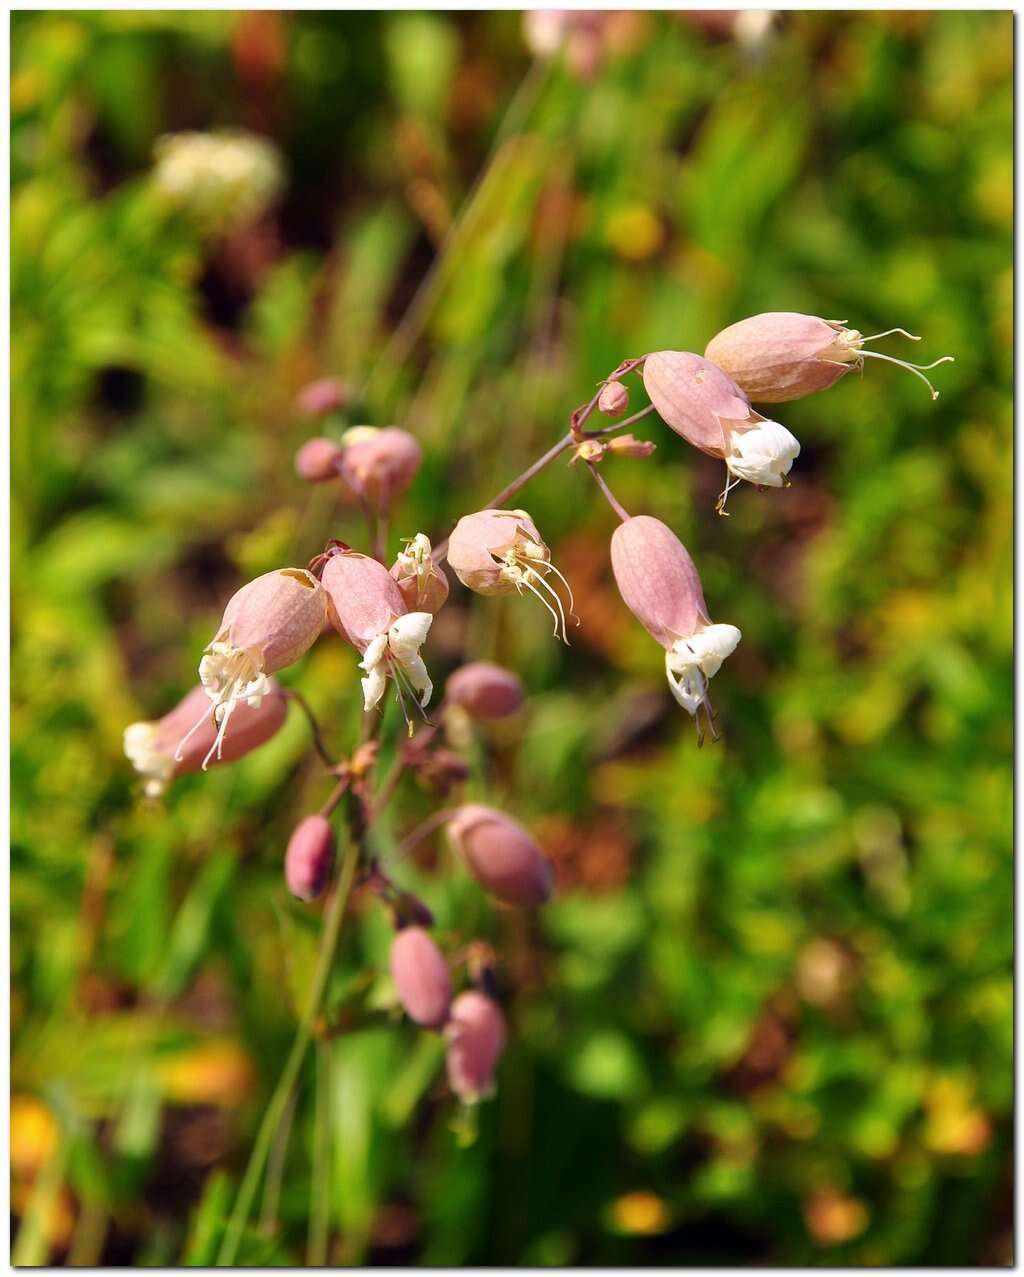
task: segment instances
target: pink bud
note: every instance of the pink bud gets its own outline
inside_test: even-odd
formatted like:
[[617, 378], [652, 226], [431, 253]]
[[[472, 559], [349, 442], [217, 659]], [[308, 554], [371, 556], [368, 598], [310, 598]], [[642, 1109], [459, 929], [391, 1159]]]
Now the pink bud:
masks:
[[506, 1043], [507, 1033], [503, 1015], [497, 1004], [481, 992], [471, 989], [459, 995], [452, 1004], [445, 1035], [448, 1040], [447, 1067], [449, 1083], [457, 1096], [466, 1103], [474, 1103], [492, 1093], [496, 1068]]
[[380, 509], [387, 509], [410, 485], [418, 472], [422, 459], [420, 444], [411, 434], [397, 427], [376, 428], [362, 425], [347, 431], [342, 441], [344, 450], [341, 462], [341, 473], [353, 491], [360, 497]]
[[299, 899], [309, 902], [317, 898], [323, 891], [329, 878], [335, 853], [335, 834], [328, 820], [320, 814], [313, 814], [300, 821], [290, 837], [285, 856], [285, 880], [290, 892]]
[[462, 517], [451, 534], [447, 555], [449, 564], [462, 583], [475, 592], [485, 595], [501, 595], [528, 590], [540, 599], [554, 619], [556, 636], [560, 628], [562, 638], [567, 642], [565, 615], [560, 598], [546, 578], [550, 572], [565, 584], [569, 594], [570, 613], [573, 606], [572, 594], [560, 572], [550, 561], [550, 552], [531, 518], [525, 511], [484, 510]]
[[383, 564], [368, 556], [352, 551], [343, 551], [332, 556], [323, 567], [322, 581], [327, 600], [328, 616], [336, 629], [361, 652], [377, 637], [388, 630], [395, 620], [407, 612], [406, 604], [397, 584]]
[[308, 416], [321, 416], [344, 407], [351, 397], [351, 391], [347, 384], [337, 377], [325, 377], [307, 384], [300, 392], [296, 401], [296, 406], [301, 413]]
[[428, 933], [417, 926], [403, 927], [393, 939], [390, 954], [390, 968], [402, 1006], [414, 1021], [425, 1027], [438, 1027], [446, 1020], [451, 1000], [451, 982], [448, 967], [443, 955]]
[[447, 680], [445, 696], [447, 701], [460, 706], [473, 718], [490, 719], [502, 718], [517, 712], [523, 703], [524, 695], [522, 683], [513, 673], [489, 662], [473, 662], [456, 670]]
[[504, 902], [525, 907], [537, 906], [547, 901], [553, 889], [553, 870], [533, 840], [520, 825], [499, 811], [482, 805], [470, 804], [460, 808], [447, 825], [453, 844], [473, 875], [486, 891]]
[[[124, 748], [135, 769], [146, 781], [145, 790], [151, 797], [162, 793], [173, 778], [199, 770], [205, 757], [215, 745], [217, 733], [213, 707], [205, 688], [200, 685], [194, 688], [170, 711], [158, 721], [133, 723], [124, 731]], [[212, 763], [236, 761], [270, 739], [283, 724], [287, 711], [286, 697], [275, 680], [270, 679], [260, 705], [254, 708], [244, 702], [237, 707], [230, 736], [225, 739], [220, 757], [212, 759]], [[177, 746], [198, 721], [199, 725], [175, 760]]]
[[611, 417], [620, 417], [629, 409], [629, 394], [625, 386], [620, 381], [610, 381], [603, 387], [598, 399], [598, 409], [605, 415]]
[[294, 461], [295, 470], [299, 477], [308, 482], [320, 482], [338, 478], [342, 449], [338, 444], [328, 438], [316, 437], [307, 441], [297, 452]]
[[606, 447], [609, 452], [633, 458], [645, 458], [651, 456], [656, 449], [654, 442], [637, 440], [631, 433], [622, 435], [615, 436], [607, 442]]
[[[227, 727], [240, 703], [245, 702], [256, 709], [269, 688], [268, 675], [297, 661], [321, 634], [326, 614], [326, 596], [319, 581], [306, 569], [286, 568], [267, 573], [244, 586], [229, 600], [216, 634], [206, 650], [199, 666], [199, 679], [212, 703], [219, 731], [203, 765], [205, 769], [214, 754], [222, 759]], [[188, 739], [203, 726], [200, 719], [179, 744], [174, 757], [181, 759]]]
[[708, 614], [698, 573], [691, 557], [679, 539], [664, 523], [650, 516], [640, 515], [619, 524], [612, 535], [611, 558], [616, 584], [625, 603], [644, 627], [659, 644], [669, 650], [681, 637], [694, 633], [701, 623], [708, 623]]

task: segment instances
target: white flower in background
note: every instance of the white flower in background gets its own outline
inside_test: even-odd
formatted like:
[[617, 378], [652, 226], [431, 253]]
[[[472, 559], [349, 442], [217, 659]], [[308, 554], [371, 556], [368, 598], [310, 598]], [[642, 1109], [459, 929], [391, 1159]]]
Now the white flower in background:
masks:
[[278, 149], [265, 138], [238, 129], [212, 132], [185, 132], [162, 136], [155, 145], [154, 187], [161, 198], [190, 214], [209, 231], [222, 231], [258, 218], [282, 190], [284, 183], [283, 166]]

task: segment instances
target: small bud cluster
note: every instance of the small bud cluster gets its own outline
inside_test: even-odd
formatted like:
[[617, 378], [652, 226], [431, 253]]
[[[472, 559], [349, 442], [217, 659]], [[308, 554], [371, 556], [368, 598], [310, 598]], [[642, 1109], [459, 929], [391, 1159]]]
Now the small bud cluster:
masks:
[[[716, 736], [708, 685], [742, 638], [737, 626], [712, 619], [696, 564], [670, 526], [648, 514], [629, 515], [603, 479], [604, 462], [648, 458], [656, 446], [625, 431], [655, 410], [673, 431], [727, 468], [720, 513], [730, 490], [744, 480], [761, 489], [784, 487], [801, 447], [789, 430], [751, 405], [785, 402], [826, 389], [868, 358], [899, 362], [864, 347], [889, 332], [866, 338], [841, 322], [776, 312], [735, 323], [710, 340], [704, 355], [668, 349], [625, 361], [602, 381], [593, 399], [570, 414], [568, 434], [487, 506], [461, 516], [446, 541], [434, 546], [423, 532], [402, 538], [393, 562], [386, 551], [387, 530], [397, 502], [415, 481], [422, 462], [421, 444], [404, 428], [362, 426], [308, 439], [295, 456], [295, 471], [306, 483], [335, 483], [364, 513], [371, 553], [334, 539], [304, 567], [283, 567], [255, 578], [231, 596], [198, 665], [198, 685], [161, 720], [133, 724], [125, 730], [124, 749], [152, 797], [162, 793], [176, 776], [239, 759], [275, 735], [293, 698], [311, 718], [314, 745], [336, 784], [321, 810], [302, 817], [288, 841], [283, 864], [286, 888], [302, 903], [329, 897], [338, 839], [331, 815], [344, 803], [348, 876], [340, 871], [336, 899], [343, 901], [352, 881], [384, 903], [395, 927], [389, 966], [398, 1001], [415, 1025], [444, 1034], [451, 1090], [470, 1104], [490, 1094], [506, 1038], [506, 1023], [496, 997], [495, 954], [480, 940], [446, 957], [433, 934], [431, 909], [395, 881], [401, 856], [443, 824], [455, 860], [499, 908], [534, 909], [549, 901], [555, 884], [552, 866], [525, 827], [503, 810], [458, 796], [481, 752], [474, 744], [497, 720], [516, 720], [527, 698], [517, 675], [489, 661], [472, 660], [451, 673], [437, 709], [425, 654], [435, 617], [448, 601], [451, 586], [444, 558], [462, 587], [490, 599], [531, 594], [546, 608], [558, 637], [568, 644], [568, 618], [575, 618], [573, 595], [537, 525], [526, 509], [506, 507], [532, 476], [564, 451], [584, 475], [588, 470], [620, 520], [610, 540], [611, 569], [622, 600], [662, 651], [671, 696], [695, 721], [700, 742], [705, 723]], [[345, 762], [331, 760], [312, 711], [297, 692], [283, 690], [274, 678], [317, 643], [340, 641], [352, 649], [362, 693], [361, 743]], [[377, 818], [406, 776], [447, 802], [395, 848], [379, 846]], [[303, 415], [323, 422], [344, 411], [352, 394], [334, 378], [307, 385], [296, 405]], [[394, 742], [391, 773], [377, 779], [382, 709], [387, 693], [395, 695], [409, 736]], [[623, 377], [638, 375], [651, 403], [632, 415]], [[455, 995], [453, 973], [465, 963], [468, 986]], [[585, 428], [595, 410], [613, 423], [598, 430]]]

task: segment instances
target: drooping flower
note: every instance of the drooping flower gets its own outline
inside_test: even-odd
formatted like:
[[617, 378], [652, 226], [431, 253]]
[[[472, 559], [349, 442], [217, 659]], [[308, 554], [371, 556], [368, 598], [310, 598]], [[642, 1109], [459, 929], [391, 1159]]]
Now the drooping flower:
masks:
[[299, 477], [308, 482], [322, 482], [339, 478], [339, 466], [343, 451], [339, 444], [325, 437], [315, 437], [308, 440], [296, 453], [294, 461], [295, 470]]
[[[319, 581], [304, 568], [283, 568], [262, 575], [238, 590], [228, 603], [217, 631], [199, 664], [199, 679], [213, 705], [218, 732], [202, 765], [204, 770], [214, 755], [222, 759], [226, 731], [236, 709], [243, 702], [256, 709], [271, 687], [267, 676], [297, 661], [321, 634], [326, 614], [326, 597]], [[200, 719], [175, 750], [175, 761], [180, 761], [189, 738], [201, 728], [204, 719]]]
[[305, 416], [320, 417], [345, 407], [352, 396], [352, 391], [348, 384], [337, 377], [327, 376], [313, 381], [302, 388], [296, 399], [296, 409]]
[[[195, 687], [170, 711], [157, 721], [131, 723], [124, 731], [124, 751], [134, 768], [145, 780], [144, 793], [152, 797], [161, 795], [175, 777], [197, 771], [215, 744], [218, 731], [206, 689], [201, 685]], [[211, 759], [212, 763], [236, 761], [270, 739], [283, 724], [287, 711], [287, 701], [275, 679], [268, 679], [266, 692], [259, 706], [254, 708], [244, 702], [237, 707], [230, 736], [224, 741], [220, 757]], [[175, 753], [184, 735], [197, 723], [198, 718], [200, 725], [176, 760]]]
[[404, 541], [404, 550], [399, 553], [389, 573], [395, 580], [409, 609], [429, 612], [435, 615], [447, 599], [449, 591], [448, 579], [442, 568], [433, 560], [431, 542], [424, 534], [420, 533]]
[[527, 907], [535, 907], [548, 901], [553, 888], [553, 873], [551, 865], [530, 836], [518, 823], [500, 811], [480, 804], [468, 804], [458, 809], [448, 823], [448, 830], [454, 846], [472, 874], [486, 891], [507, 903]]
[[448, 1041], [447, 1058], [447, 1075], [452, 1089], [465, 1103], [475, 1103], [493, 1093], [495, 1070], [506, 1045], [507, 1033], [504, 1017], [496, 1002], [477, 989], [464, 991], [452, 1002], [445, 1034]]
[[328, 614], [333, 625], [364, 656], [360, 666], [367, 674], [361, 681], [364, 694], [364, 709], [368, 711], [377, 705], [383, 695], [388, 677], [394, 678], [404, 712], [406, 693], [410, 692], [421, 709], [429, 703], [433, 687], [419, 652], [434, 619], [429, 612], [408, 612], [405, 600], [396, 582], [385, 567], [375, 559], [352, 551], [342, 551], [329, 558], [323, 569], [322, 580], [328, 603]]
[[650, 516], [636, 516], [620, 524], [613, 533], [611, 545], [612, 568], [622, 599], [651, 636], [666, 650], [666, 675], [674, 698], [694, 719], [700, 731], [699, 711], [703, 708], [712, 732], [715, 736], [707, 684], [740, 641], [741, 633], [734, 625], [711, 623], [696, 567], [682, 543], [665, 524]]
[[461, 707], [471, 718], [490, 719], [502, 718], [516, 713], [523, 704], [524, 694], [522, 683], [516, 675], [496, 664], [481, 661], [467, 664], [454, 671], [449, 677], [445, 689], [445, 702]]
[[939, 393], [923, 373], [941, 363], [953, 362], [953, 356], [944, 356], [926, 365], [918, 365], [865, 348], [865, 344], [895, 334], [916, 342], [921, 339], [898, 327], [866, 337], [841, 321], [830, 321], [795, 312], [767, 312], [744, 319], [720, 331], [708, 344], [704, 356], [734, 380], [753, 401], [766, 403], [785, 402], [827, 389], [852, 369], [862, 370], [865, 358], [877, 358], [908, 369], [928, 386], [934, 400]]
[[752, 409], [742, 389], [711, 361], [689, 352], [663, 351], [646, 356], [643, 368], [643, 382], [658, 413], [673, 430], [699, 449], [726, 462], [730, 478], [718, 504], [720, 511], [732, 486], [741, 479], [762, 486], [781, 487], [801, 447], [789, 430]]
[[299, 899], [309, 902], [317, 898], [323, 891], [329, 878], [334, 859], [336, 843], [335, 833], [328, 819], [317, 812], [301, 820], [290, 837], [285, 856], [285, 878], [289, 891]]
[[410, 433], [397, 427], [356, 426], [346, 431], [341, 440], [343, 451], [341, 462], [341, 474], [356, 495], [378, 509], [387, 510], [408, 488], [417, 474], [422, 461], [422, 451], [418, 442]]
[[390, 953], [390, 970], [403, 1008], [415, 1022], [425, 1027], [436, 1028], [443, 1024], [448, 1015], [452, 991], [449, 969], [441, 951], [426, 931], [417, 926], [405, 926], [400, 929], [392, 941]]
[[[568, 643], [564, 609], [557, 593], [545, 578], [551, 572], [563, 582], [569, 595], [570, 614], [573, 608], [572, 591], [565, 579], [550, 561], [550, 551], [529, 515], [525, 511], [485, 510], [461, 517], [450, 537], [447, 556], [450, 565], [462, 583], [475, 592], [485, 595], [501, 595], [528, 590], [537, 596], [551, 614], [555, 623], [555, 633]], [[554, 601], [555, 608], [544, 598], [538, 587], [544, 588]]]

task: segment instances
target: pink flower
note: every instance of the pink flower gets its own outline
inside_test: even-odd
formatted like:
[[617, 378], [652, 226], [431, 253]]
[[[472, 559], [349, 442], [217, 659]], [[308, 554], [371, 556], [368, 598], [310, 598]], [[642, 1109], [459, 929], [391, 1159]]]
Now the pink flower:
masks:
[[712, 718], [706, 685], [740, 641], [740, 631], [733, 625], [711, 623], [696, 567], [682, 543], [666, 525], [651, 516], [636, 516], [620, 524], [612, 535], [611, 549], [613, 571], [623, 601], [656, 641], [666, 649], [666, 675], [674, 698], [699, 724], [698, 713], [702, 706], [710, 725]]
[[[228, 601], [220, 624], [199, 665], [199, 679], [213, 705], [218, 732], [202, 765], [204, 770], [215, 753], [220, 760], [228, 725], [237, 706], [243, 702], [256, 709], [269, 689], [268, 675], [295, 663], [322, 633], [326, 611], [326, 597], [319, 581], [306, 569], [286, 568], [266, 573], [243, 587]], [[203, 724], [202, 717], [180, 742], [174, 760], [181, 761], [186, 743]]]
[[323, 437], [314, 437], [307, 441], [297, 452], [294, 461], [295, 470], [299, 477], [308, 482], [321, 482], [338, 478], [342, 449], [336, 442]]
[[768, 403], [783, 402], [827, 389], [853, 368], [862, 369], [865, 358], [875, 358], [907, 368], [927, 384], [934, 400], [939, 395], [922, 371], [953, 360], [947, 355], [927, 365], [917, 365], [863, 348], [865, 344], [896, 333], [915, 341], [920, 340], [898, 327], [866, 338], [840, 321], [829, 321], [796, 312], [769, 312], [746, 318], [721, 331], [707, 343], [706, 358], [729, 375], [753, 401]]
[[433, 560], [431, 543], [425, 535], [421, 533], [404, 541], [405, 549], [399, 553], [389, 573], [398, 585], [409, 611], [425, 611], [435, 615], [447, 600], [449, 589], [448, 580], [442, 568]]
[[390, 953], [391, 973], [402, 1005], [410, 1017], [417, 1023], [425, 1027], [437, 1028], [446, 1020], [451, 1000], [451, 980], [447, 964], [442, 953], [425, 930], [414, 926], [402, 927], [393, 940]]
[[551, 894], [553, 886], [553, 869], [528, 833], [515, 821], [495, 809], [477, 804], [469, 804], [460, 808], [448, 823], [448, 830], [454, 846], [473, 875], [486, 891], [504, 902], [525, 907], [532, 907], [545, 903]]
[[351, 390], [345, 382], [335, 377], [324, 377], [307, 384], [300, 392], [296, 401], [296, 406], [303, 415], [312, 416], [322, 416], [344, 407], [351, 399]]
[[[145, 780], [145, 794], [156, 797], [163, 793], [173, 778], [199, 770], [205, 757], [215, 745], [218, 730], [206, 689], [200, 685], [195, 687], [170, 711], [157, 721], [132, 723], [124, 730], [124, 751], [134, 768]], [[275, 680], [269, 678], [266, 691], [259, 706], [254, 708], [243, 702], [237, 709], [230, 737], [224, 741], [220, 757], [213, 759], [213, 763], [236, 761], [270, 739], [285, 721], [287, 703], [283, 692]], [[200, 724], [177, 760], [175, 752], [184, 735], [196, 724], [198, 717]]]
[[608, 381], [600, 392], [597, 406], [600, 412], [609, 417], [618, 417], [625, 414], [629, 406], [629, 394], [627, 389], [620, 381]]
[[459, 995], [452, 1004], [445, 1034], [448, 1041], [447, 1068], [449, 1083], [457, 1096], [466, 1103], [475, 1103], [493, 1093], [495, 1071], [506, 1044], [507, 1033], [503, 1015], [495, 1002], [477, 990], [469, 990]]
[[[573, 607], [572, 593], [565, 579], [550, 561], [550, 552], [531, 518], [524, 510], [485, 510], [462, 517], [451, 534], [447, 556], [453, 571], [467, 588], [484, 595], [501, 595], [528, 590], [540, 599], [554, 619], [556, 636], [560, 627], [563, 640], [567, 643], [565, 615], [559, 595], [544, 578], [552, 572], [564, 583], [569, 594], [570, 613]], [[554, 601], [557, 612], [541, 593], [539, 587], [543, 588]]]
[[658, 413], [672, 429], [707, 454], [724, 459], [731, 478], [720, 500], [719, 510], [735, 481], [745, 480], [758, 485], [780, 487], [786, 483], [785, 477], [800, 451], [799, 443], [785, 427], [754, 412], [741, 388], [709, 360], [688, 352], [662, 351], [646, 356], [643, 368], [644, 384]]
[[355, 494], [380, 510], [388, 509], [395, 500], [407, 490], [418, 472], [422, 459], [422, 451], [416, 439], [406, 431], [396, 427], [375, 428], [368, 425], [350, 428], [342, 437], [343, 453], [341, 464], [341, 474]]
[[498, 665], [487, 662], [473, 662], [458, 669], [449, 677], [445, 690], [445, 701], [463, 708], [472, 718], [491, 719], [506, 717], [517, 712], [525, 699], [522, 683], [516, 675]]
[[313, 814], [300, 821], [290, 837], [285, 856], [285, 878], [289, 891], [298, 898], [308, 902], [317, 898], [323, 891], [329, 878], [334, 859], [336, 842], [334, 831], [328, 820], [320, 814]]
[[383, 696], [388, 676], [395, 680], [400, 703], [405, 711], [405, 693], [411, 691], [417, 704], [423, 709], [432, 695], [432, 684], [419, 652], [434, 619], [428, 611], [408, 612], [401, 590], [386, 568], [376, 560], [352, 551], [342, 551], [329, 558], [323, 569], [322, 580], [328, 603], [328, 614], [333, 625], [364, 656], [360, 666], [367, 674], [361, 681], [364, 694], [364, 709], [369, 712]]

